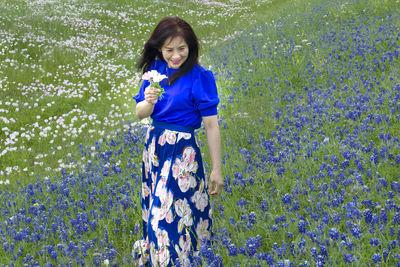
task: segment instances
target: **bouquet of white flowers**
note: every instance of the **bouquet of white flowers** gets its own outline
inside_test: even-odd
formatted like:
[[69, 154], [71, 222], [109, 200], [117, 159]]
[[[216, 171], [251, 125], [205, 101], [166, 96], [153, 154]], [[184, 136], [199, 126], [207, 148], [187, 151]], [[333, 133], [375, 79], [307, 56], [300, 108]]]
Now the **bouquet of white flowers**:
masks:
[[142, 78], [143, 80], [147, 80], [150, 82], [150, 86], [160, 89], [160, 91], [158, 94], [161, 100], [164, 92], [164, 89], [160, 86], [159, 82], [160, 82], [166, 78], [167, 78], [167, 76], [163, 74], [158, 73], [156, 70], [152, 70], [143, 74]]

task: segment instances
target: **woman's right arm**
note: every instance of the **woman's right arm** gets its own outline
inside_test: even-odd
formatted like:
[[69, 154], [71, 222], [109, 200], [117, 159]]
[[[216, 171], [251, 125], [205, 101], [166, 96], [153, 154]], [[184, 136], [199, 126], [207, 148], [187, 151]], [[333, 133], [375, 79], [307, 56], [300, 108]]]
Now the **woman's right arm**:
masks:
[[146, 99], [136, 104], [136, 114], [140, 121], [141, 120], [149, 116], [153, 113], [154, 107], [157, 102], [158, 98], [158, 94], [156, 93], [160, 92], [160, 90], [156, 88], [152, 87], [148, 86], [150, 87], [147, 87], [144, 93]]

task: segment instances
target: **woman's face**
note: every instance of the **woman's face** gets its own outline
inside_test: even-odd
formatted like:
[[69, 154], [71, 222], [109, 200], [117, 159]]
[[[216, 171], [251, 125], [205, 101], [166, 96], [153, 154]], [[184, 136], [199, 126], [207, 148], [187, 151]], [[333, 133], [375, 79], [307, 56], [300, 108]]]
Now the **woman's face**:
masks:
[[187, 44], [184, 39], [180, 36], [178, 36], [173, 38], [169, 38], [166, 40], [161, 48], [162, 55], [164, 59], [168, 64], [169, 69], [170, 68], [177, 69], [181, 67], [188, 57], [189, 52], [189, 48]]

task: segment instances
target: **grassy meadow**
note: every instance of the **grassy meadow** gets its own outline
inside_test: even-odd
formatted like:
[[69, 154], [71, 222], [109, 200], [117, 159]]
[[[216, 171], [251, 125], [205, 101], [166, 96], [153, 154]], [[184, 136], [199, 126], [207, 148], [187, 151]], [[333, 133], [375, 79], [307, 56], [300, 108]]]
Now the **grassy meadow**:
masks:
[[87, 145], [125, 130], [128, 125], [135, 123], [133, 95], [137, 93], [140, 76], [135, 67], [136, 62], [145, 42], [158, 21], [165, 16], [179, 16], [191, 22], [200, 38], [203, 51], [215, 46], [217, 42], [231, 39], [246, 25], [251, 25], [258, 16], [253, 16], [254, 10], [275, 6], [267, 1], [252, 1], [245, 5], [239, 2], [216, 5], [203, 4], [199, 1], [176, 1], [172, 3], [157, 1], [105, 1], [2, 1], [0, 8], [1, 43], [0, 88], [0, 174], [3, 180], [9, 180], [13, 186], [18, 182], [25, 185], [35, 180], [39, 176], [51, 176], [63, 168], [72, 169], [80, 165], [69, 162], [69, 158], [74, 152], [79, 144]]
[[[219, 118], [223, 147], [224, 193], [213, 200], [214, 216], [214, 242], [202, 246], [197, 263], [203, 266], [400, 266], [400, 139], [400, 1], [316, 1], [174, 1], [170, 4], [163, 1], [90, 0], [80, 1], [5, 1], [0, 4], [0, 236], [0, 266], [102, 266], [106, 265], [131, 266], [131, 246], [141, 235], [141, 154], [146, 125], [135, 118], [132, 96], [137, 92], [140, 79], [134, 65], [144, 42], [159, 19], [168, 15], [178, 15], [189, 21], [202, 41], [202, 64], [215, 73], [220, 95]], [[208, 157], [204, 129], [196, 131], [207, 162]]]

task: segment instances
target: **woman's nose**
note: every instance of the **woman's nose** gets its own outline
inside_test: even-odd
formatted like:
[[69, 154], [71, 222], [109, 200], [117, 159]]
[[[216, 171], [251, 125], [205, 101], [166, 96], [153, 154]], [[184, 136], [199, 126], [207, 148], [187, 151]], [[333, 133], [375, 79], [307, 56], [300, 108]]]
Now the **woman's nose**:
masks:
[[179, 58], [179, 53], [175, 52], [174, 54], [173, 52], [172, 58], [174, 59]]

